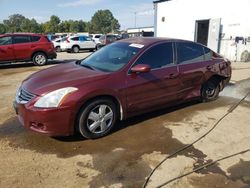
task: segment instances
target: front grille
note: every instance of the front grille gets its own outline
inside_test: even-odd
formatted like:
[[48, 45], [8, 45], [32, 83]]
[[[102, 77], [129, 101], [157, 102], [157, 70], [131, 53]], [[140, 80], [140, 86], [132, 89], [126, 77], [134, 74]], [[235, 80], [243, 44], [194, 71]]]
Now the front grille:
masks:
[[29, 102], [29, 101], [35, 97], [35, 95], [27, 91], [22, 88], [20, 88], [17, 93], [16, 99], [18, 103], [25, 104]]

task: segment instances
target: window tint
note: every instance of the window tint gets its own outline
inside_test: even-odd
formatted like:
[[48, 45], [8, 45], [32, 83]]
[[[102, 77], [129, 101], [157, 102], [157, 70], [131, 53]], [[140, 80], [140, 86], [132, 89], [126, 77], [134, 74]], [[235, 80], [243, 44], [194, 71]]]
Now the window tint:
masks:
[[97, 35], [93, 38], [100, 38], [101, 36], [102, 35]]
[[194, 43], [188, 42], [177, 42], [177, 62], [180, 64], [186, 64], [193, 63], [197, 62], [204, 61], [204, 53], [203, 46]]
[[150, 65], [151, 69], [159, 68], [173, 63], [173, 43], [169, 43], [171, 42], [167, 43], [161, 44], [154, 46], [148, 50], [140, 57], [139, 58], [133, 66], [137, 65], [138, 64], [146, 64]]
[[126, 65], [141, 49], [139, 48], [134, 47], [130, 46], [130, 43], [121, 43], [117, 42], [119, 43], [113, 43], [101, 49], [89, 56], [81, 62], [81, 65], [84, 66], [88, 65], [98, 70], [106, 72], [114, 72], [120, 69]]
[[32, 42], [36, 42], [39, 41], [41, 37], [39, 36], [31, 36]]
[[100, 38], [100, 40], [105, 40], [105, 35], [102, 35]]
[[213, 52], [209, 49], [205, 47], [204, 48], [205, 56], [204, 54], [205, 61], [211, 60], [212, 56], [213, 56]]
[[14, 44], [25, 43], [26, 43], [30, 42], [30, 36], [14, 36]]
[[88, 41], [92, 41], [92, 39], [88, 37], [85, 37], [85, 40]]
[[3, 45], [7, 45], [12, 44], [12, 40], [10, 36], [5, 36], [7, 37], [1, 37], [0, 40], [0, 45], [2, 46]]
[[79, 41], [79, 37], [75, 37], [71, 38], [71, 40], [75, 41]]

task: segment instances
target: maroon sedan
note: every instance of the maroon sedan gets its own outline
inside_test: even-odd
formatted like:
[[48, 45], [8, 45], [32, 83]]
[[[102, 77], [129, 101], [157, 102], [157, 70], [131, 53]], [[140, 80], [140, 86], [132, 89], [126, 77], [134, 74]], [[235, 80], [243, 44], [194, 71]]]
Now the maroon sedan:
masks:
[[132, 39], [127, 39], [113, 43], [103, 48], [84, 59], [79, 61], [52, 67], [38, 72], [30, 76], [23, 82], [16, 95], [16, 100], [14, 104], [19, 120], [25, 127], [34, 131], [47, 134], [53, 136], [72, 135], [77, 131], [83, 136], [87, 138], [98, 138], [108, 134], [115, 125], [117, 120], [123, 120], [129, 117], [165, 107], [195, 98], [200, 98], [204, 101], [209, 101], [214, 100], [218, 97], [219, 93], [229, 81], [231, 76], [231, 67], [230, 62], [206, 47], [193, 42], [173, 39], [159, 38], [136, 38]]

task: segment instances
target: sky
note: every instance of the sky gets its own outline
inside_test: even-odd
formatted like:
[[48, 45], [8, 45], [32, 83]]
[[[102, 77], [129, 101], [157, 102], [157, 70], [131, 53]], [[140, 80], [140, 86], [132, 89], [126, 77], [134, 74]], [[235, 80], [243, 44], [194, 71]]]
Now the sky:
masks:
[[51, 15], [56, 15], [62, 20], [70, 20], [68, 19], [77, 20], [90, 21], [92, 17], [97, 10], [103, 9], [108, 9], [112, 12], [114, 16], [119, 21], [122, 30], [129, 28], [138, 27], [146, 27], [154, 25], [154, 21], [153, 0], [0, 0], [0, 21], [1, 23], [4, 19], [8, 19], [9, 16], [13, 14], [21, 14], [29, 19], [34, 18], [40, 23], [48, 21]]

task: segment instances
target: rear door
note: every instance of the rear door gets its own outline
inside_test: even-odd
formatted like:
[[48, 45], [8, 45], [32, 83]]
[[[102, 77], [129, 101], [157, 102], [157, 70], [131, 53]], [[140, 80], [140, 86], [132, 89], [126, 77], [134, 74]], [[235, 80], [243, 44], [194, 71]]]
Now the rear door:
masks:
[[14, 60], [15, 58], [13, 46], [12, 41], [12, 37], [10, 36], [2, 36], [4, 37], [0, 37], [0, 61], [5, 61]]
[[177, 66], [174, 62], [173, 45], [172, 41], [167, 43], [159, 44], [152, 47], [148, 50], [142, 54], [132, 67], [138, 64], [146, 64], [150, 65], [151, 69], [150, 73], [145, 73], [137, 74], [129, 72], [127, 76], [127, 89], [126, 93], [127, 97], [128, 113], [135, 114], [139, 112], [148, 111], [152, 108], [159, 108], [163, 105], [178, 100], [180, 88], [180, 81], [178, 77], [178, 73]]
[[191, 93], [194, 92], [200, 92], [200, 87], [203, 81], [204, 77], [204, 67], [206, 66], [204, 60], [204, 47], [196, 43], [190, 42], [176, 42], [177, 56], [177, 60], [179, 72], [181, 83], [182, 97], [185, 98], [194, 97], [188, 95], [199, 95], [199, 93]]
[[26, 60], [31, 58], [32, 52], [31, 45], [32, 47], [31, 41], [31, 37], [27, 35], [16, 35], [14, 36], [13, 37], [13, 41], [14, 53], [17, 60]]
[[90, 37], [82, 36], [80, 36], [79, 39], [80, 48], [83, 49], [90, 49], [95, 48], [95, 44]]

